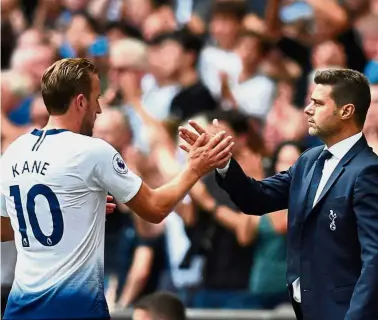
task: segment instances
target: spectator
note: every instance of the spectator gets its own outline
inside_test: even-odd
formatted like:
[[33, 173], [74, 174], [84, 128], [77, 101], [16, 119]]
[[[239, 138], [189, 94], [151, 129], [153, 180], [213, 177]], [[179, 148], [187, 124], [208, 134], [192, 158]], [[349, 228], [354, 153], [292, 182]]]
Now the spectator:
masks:
[[30, 28], [26, 30], [25, 30], [20, 36], [17, 41], [17, 47], [20, 48], [27, 50], [27, 48], [34, 47], [48, 43], [48, 41], [42, 31], [34, 28]]
[[[165, 258], [163, 250], [164, 246], [163, 236], [147, 234], [141, 235], [134, 220], [134, 216], [124, 204], [116, 202], [117, 206], [113, 213], [107, 217], [105, 232], [105, 238], [106, 282], [107, 298], [110, 308], [113, 308], [116, 303], [122, 307], [128, 306], [141, 296], [153, 292], [157, 289], [160, 274], [164, 268]], [[94, 131], [94, 136], [103, 139], [112, 145], [126, 160], [129, 166], [134, 172], [138, 172], [141, 165], [136, 163], [136, 159], [131, 142], [132, 134], [128, 123], [121, 111], [116, 109], [107, 109], [100, 115], [96, 121]]]
[[1, 140], [3, 149], [15, 139], [30, 129], [28, 125], [23, 123], [22, 125], [13, 122], [9, 117], [9, 116], [25, 98], [30, 96], [34, 90], [32, 79], [27, 74], [18, 72], [12, 70], [2, 71], [1, 92], [1, 97], [2, 101], [1, 110]]
[[150, 74], [147, 74], [142, 81], [142, 89], [141, 104], [145, 112], [155, 120], [160, 121], [165, 120], [169, 117], [170, 107], [173, 98], [180, 91], [179, 78], [179, 73], [181, 61], [178, 60], [178, 57], [171, 56], [171, 52], [176, 48], [176, 44], [166, 40], [166, 34], [161, 34], [149, 42], [148, 53], [148, 62]]
[[140, 31], [136, 28], [130, 24], [123, 22], [118, 21], [114, 22], [110, 22], [106, 24], [105, 29], [105, 33], [110, 43], [115, 42], [113, 41], [121, 40], [125, 38], [134, 38], [140, 40], [142, 39], [142, 35]]
[[[307, 123], [304, 113], [292, 104], [293, 96], [294, 84], [290, 82], [282, 82], [278, 86], [278, 92], [276, 100], [275, 98], [274, 104], [267, 117], [266, 124], [263, 133], [264, 140], [268, 154], [272, 155], [274, 151], [282, 142], [290, 140], [300, 141], [302, 139], [307, 135]], [[277, 125], [281, 123], [288, 123], [285, 126]]]
[[363, 47], [369, 62], [367, 64], [364, 71], [365, 74], [368, 78], [371, 83], [375, 83], [378, 82], [378, 20], [378, 14], [371, 14], [366, 16], [359, 26], [358, 29], [360, 33], [362, 40]]
[[210, 90], [215, 98], [220, 98], [221, 94], [221, 89], [220, 72], [224, 72], [230, 76], [234, 76], [238, 75], [242, 67], [240, 59], [234, 51], [237, 44], [238, 36], [242, 27], [241, 23], [245, 13], [244, 3], [241, 1], [235, 1], [229, 0], [216, 2], [213, 9], [209, 25], [210, 36], [213, 44], [204, 49], [201, 55], [199, 68], [201, 77], [205, 84]]
[[364, 128], [364, 133], [368, 142], [369, 145], [373, 148], [374, 152], [378, 154], [378, 82], [375, 84], [371, 85], [371, 105], [369, 109]]
[[110, 62], [109, 77], [109, 86], [108, 91], [105, 95], [106, 103], [118, 105], [124, 103], [128, 104], [139, 98], [140, 94], [140, 83], [144, 74], [147, 70], [147, 46], [142, 42], [135, 39], [121, 39], [110, 44], [110, 54], [109, 58]]
[[63, 41], [60, 46], [59, 51], [61, 58], [70, 58], [78, 56], [85, 56], [89, 46], [93, 44], [97, 39], [97, 29], [98, 27], [96, 21], [92, 17], [85, 13], [78, 13], [78, 12], [71, 15], [64, 37]]
[[232, 108], [237, 109], [245, 115], [258, 119], [263, 123], [273, 103], [276, 92], [276, 84], [269, 78], [260, 72], [258, 68], [267, 52], [267, 43], [259, 36], [251, 31], [247, 31], [240, 34], [238, 43], [236, 47], [236, 52], [240, 58], [242, 65], [242, 70], [235, 79], [232, 79], [230, 84], [227, 74], [223, 73], [221, 78], [222, 86], [222, 97]]
[[[153, 10], [147, 17], [143, 22], [141, 28], [143, 35], [145, 39], [150, 40], [156, 37], [162, 33], [171, 32], [175, 29], [177, 25], [175, 19], [173, 10], [165, 3], [167, 1], [151, 0], [146, 1], [150, 3]], [[140, 9], [141, 1], [135, 1], [135, 3]]]
[[[238, 242], [236, 235], [218, 222], [214, 215], [207, 212], [200, 211], [196, 219], [196, 224], [192, 230], [192, 246], [189, 250], [196, 254], [201, 253], [205, 256], [205, 265], [203, 273], [203, 282], [202, 286], [195, 295], [193, 305], [198, 308], [239, 308], [248, 307], [234, 303], [244, 295], [247, 287], [252, 260], [253, 249], [251, 245], [241, 246]], [[248, 143], [249, 126], [245, 117], [235, 111], [223, 112], [209, 115], [209, 118], [218, 118], [223, 129], [234, 137], [235, 143], [233, 154], [238, 159], [245, 170], [255, 177], [263, 177], [261, 150], [252, 151]], [[213, 173], [204, 178], [203, 182], [207, 191], [216, 202], [223, 205], [230, 214], [239, 215], [241, 213], [228, 197], [216, 184]], [[198, 194], [191, 194], [194, 201], [198, 203], [204, 208], [213, 208], [207, 204], [203, 203], [203, 192], [199, 191]]]
[[186, 320], [185, 308], [181, 301], [172, 294], [161, 292], [159, 292], [145, 297], [140, 300], [134, 305], [133, 320], [152, 320], [156, 319], [173, 320]]
[[196, 34], [204, 34], [206, 27], [206, 22], [209, 18], [210, 13], [213, 2], [212, 0], [194, 0], [190, 1], [184, 0], [173, 0], [173, 5], [175, 9], [175, 14], [177, 22], [180, 26], [186, 25], [191, 31]]
[[56, 52], [53, 47], [47, 44], [42, 44], [34, 46], [28, 48], [28, 50], [24, 50], [24, 48], [16, 48], [12, 55], [11, 64], [11, 68], [15, 71], [23, 73], [27, 73], [32, 78], [34, 90], [38, 90], [40, 85], [40, 81], [45, 70], [56, 58]]
[[166, 41], [171, 42], [171, 59], [175, 59], [180, 62], [178, 72], [178, 83], [182, 86], [180, 90], [172, 100], [170, 108], [170, 117], [180, 122], [192, 117], [202, 112], [211, 111], [216, 109], [217, 105], [211, 94], [199, 78], [196, 68], [198, 58], [202, 45], [202, 41], [187, 30], [182, 30], [166, 35]]

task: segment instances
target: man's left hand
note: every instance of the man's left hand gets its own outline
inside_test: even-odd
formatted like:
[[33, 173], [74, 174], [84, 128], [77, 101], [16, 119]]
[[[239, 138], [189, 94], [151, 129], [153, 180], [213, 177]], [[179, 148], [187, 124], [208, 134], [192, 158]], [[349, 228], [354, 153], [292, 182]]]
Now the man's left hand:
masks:
[[116, 207], [116, 204], [112, 202], [114, 198], [112, 196], [108, 195], [107, 195], [106, 212], [106, 214], [110, 214], [113, 213]]

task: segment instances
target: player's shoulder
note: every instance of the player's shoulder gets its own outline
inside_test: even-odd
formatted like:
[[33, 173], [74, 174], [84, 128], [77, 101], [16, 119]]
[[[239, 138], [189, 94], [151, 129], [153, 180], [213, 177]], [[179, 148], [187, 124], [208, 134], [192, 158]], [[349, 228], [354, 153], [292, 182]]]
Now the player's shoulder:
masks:
[[89, 154], [98, 155], [104, 154], [104, 152], [108, 152], [113, 150], [113, 148], [110, 144], [103, 140], [98, 138], [91, 137], [85, 136], [81, 136], [80, 144], [81, 143], [82, 144], [81, 149], [87, 153], [85, 154], [91, 155]]
[[81, 159], [83, 161], [87, 164], [91, 163], [94, 165], [100, 163], [104, 161], [111, 161], [118, 153], [109, 143], [101, 139], [85, 136], [81, 136], [78, 146], [77, 160]]
[[6, 159], [11, 159], [15, 157], [19, 158], [20, 156], [20, 152], [22, 152], [23, 148], [29, 143], [31, 138], [31, 134], [30, 133], [26, 133], [21, 135], [9, 144], [6, 148], [4, 152], [1, 157], [3, 163]]
[[69, 134], [62, 136], [62, 140], [60, 142], [65, 146], [72, 149], [73, 154], [81, 153], [85, 154], [92, 153], [100, 153], [107, 149], [110, 145], [102, 139], [95, 138], [77, 133], [69, 132]]
[[77, 157], [75, 161], [79, 162], [81, 166], [85, 166], [87, 170], [88, 169], [92, 170], [97, 167], [101, 171], [105, 170], [105, 171], [112, 167], [116, 172], [120, 174], [124, 174], [128, 172], [128, 168], [122, 157], [118, 151], [112, 146], [107, 142], [103, 140], [98, 138], [87, 137], [82, 140], [84, 142], [83, 147]]

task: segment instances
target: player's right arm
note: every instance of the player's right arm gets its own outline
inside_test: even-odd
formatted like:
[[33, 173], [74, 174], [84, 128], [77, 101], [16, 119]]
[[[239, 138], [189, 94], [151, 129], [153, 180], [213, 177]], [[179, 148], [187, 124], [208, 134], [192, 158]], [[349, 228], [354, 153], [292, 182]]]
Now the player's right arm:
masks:
[[186, 194], [194, 185], [199, 180], [200, 175], [188, 167], [181, 173], [168, 183], [156, 189], [152, 189], [143, 182], [139, 190], [136, 194], [127, 204], [130, 209], [144, 219], [153, 223], [159, 223], [171, 212], [172, 212], [177, 203], [182, 200]]
[[96, 159], [92, 174], [87, 175], [91, 181], [108, 191], [119, 201], [125, 203], [137, 214], [142, 218], [153, 223], [160, 223], [174, 208], [199, 179], [203, 175], [212, 170], [231, 157], [230, 153], [232, 146], [231, 139], [227, 138], [223, 139], [226, 132], [222, 132], [215, 136], [203, 146], [204, 139], [198, 140], [195, 146], [191, 147], [188, 164], [184, 170], [170, 182], [156, 189], [152, 189], [141, 180], [142, 179], [128, 169], [122, 158], [113, 147], [103, 141], [96, 141], [102, 148], [97, 148], [97, 152], [91, 155]]

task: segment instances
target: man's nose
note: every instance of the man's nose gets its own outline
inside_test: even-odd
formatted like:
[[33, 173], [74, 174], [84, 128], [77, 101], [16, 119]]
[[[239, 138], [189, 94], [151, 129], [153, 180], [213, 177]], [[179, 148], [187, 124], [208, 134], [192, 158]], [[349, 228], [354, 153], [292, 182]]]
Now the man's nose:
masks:
[[313, 113], [312, 103], [311, 103], [307, 105], [304, 110], [305, 114], [310, 115], [314, 114]]

